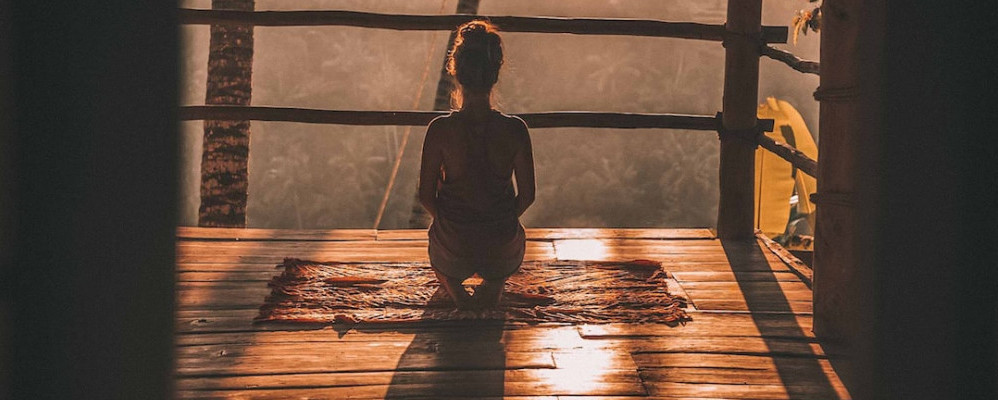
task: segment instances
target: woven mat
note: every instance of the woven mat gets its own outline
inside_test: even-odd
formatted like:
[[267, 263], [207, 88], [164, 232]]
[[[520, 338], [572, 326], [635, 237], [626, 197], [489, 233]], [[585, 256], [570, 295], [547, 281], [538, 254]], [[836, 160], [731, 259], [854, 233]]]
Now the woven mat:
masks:
[[[273, 289], [261, 307], [256, 322], [345, 323], [404, 323], [429, 321], [482, 320], [534, 323], [640, 323], [647, 322], [677, 324], [690, 319], [683, 310], [686, 300], [668, 293], [665, 273], [658, 262], [639, 260], [627, 262], [526, 262], [506, 283], [505, 292], [498, 308], [486, 310], [459, 311], [439, 285], [427, 263], [389, 263], [365, 264], [317, 262], [289, 258], [276, 267], [284, 270], [267, 285]], [[476, 275], [464, 283], [470, 290], [481, 281]]]

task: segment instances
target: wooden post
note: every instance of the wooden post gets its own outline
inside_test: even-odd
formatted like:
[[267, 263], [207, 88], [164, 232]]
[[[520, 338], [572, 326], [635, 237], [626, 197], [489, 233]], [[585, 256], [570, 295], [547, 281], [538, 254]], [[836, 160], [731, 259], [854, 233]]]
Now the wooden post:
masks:
[[[246, 207], [248, 190], [248, 168], [250, 120], [228, 121], [204, 121], [204, 137], [201, 170], [201, 200], [198, 225], [212, 227], [244, 227], [246, 223]], [[249, 105], [251, 98], [251, 82], [253, 51], [253, 25], [212, 25], [211, 30], [206, 97], [206, 105]], [[212, 0], [212, 9], [252, 11], [254, 7], [254, 0]]]
[[[821, 53], [822, 72], [819, 87], [814, 96], [820, 103], [820, 132], [824, 133], [818, 144], [822, 162], [818, 165], [815, 224], [813, 305], [814, 309], [814, 331], [831, 355], [829, 359], [854, 398], [885, 398], [875, 392], [885, 376], [874, 360], [878, 352], [875, 339], [877, 323], [898, 317], [878, 314], [876, 278], [881, 266], [873, 259], [887, 243], [878, 243], [876, 234], [883, 228], [878, 225], [878, 193], [884, 193], [885, 186], [880, 179], [882, 168], [879, 161], [884, 134], [882, 100], [882, 77], [886, 54], [882, 30], [888, 20], [884, 1], [835, 0], [823, 2], [822, 10]], [[928, 315], [941, 315], [950, 311], [931, 307], [930, 303], [918, 306]], [[893, 286], [894, 277], [879, 280]], [[902, 384], [890, 388], [901, 394]], [[912, 396], [896, 395], [893, 398], [908, 398]], [[903, 263], [903, 269], [907, 270], [910, 263]], [[930, 398], [923, 393], [914, 397]]]
[[[723, 101], [722, 131], [730, 132], [751, 130], [756, 127], [759, 69], [759, 37], [761, 30], [761, 0], [732, 0], [728, 2], [726, 28], [728, 32], [725, 42], [725, 67]], [[718, 237], [724, 239], [749, 239], [754, 237], [753, 220], [754, 199], [753, 194], [755, 145], [732, 134], [720, 134], [720, 151], [719, 184], [720, 194], [717, 227]]]

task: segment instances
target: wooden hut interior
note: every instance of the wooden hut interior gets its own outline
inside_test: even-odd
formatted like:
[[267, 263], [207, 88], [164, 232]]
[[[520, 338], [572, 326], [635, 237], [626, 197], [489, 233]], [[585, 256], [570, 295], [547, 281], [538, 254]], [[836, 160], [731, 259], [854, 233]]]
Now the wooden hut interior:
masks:
[[[434, 16], [334, 10], [256, 10], [253, 0], [211, 0], [211, 9], [179, 8], [177, 2], [111, 1], [58, 5], [0, 0], [0, 373], [0, 398], [188, 399], [346, 398], [631, 399], [998, 399], [998, 181], [998, 159], [993, 105], [992, 31], [993, 5], [970, 2], [822, 0], [820, 60], [808, 61], [771, 45], [787, 42], [794, 28], [762, 24], [762, 0], [728, 0], [724, 24], [646, 19], [479, 15], [479, 0], [457, 0], [457, 8]], [[548, 288], [518, 293], [517, 313], [473, 319], [431, 309], [432, 298], [409, 306], [421, 313], [323, 302], [306, 314], [279, 314], [272, 306], [282, 300], [308, 301], [308, 293], [284, 291], [279, 281], [297, 268], [419, 270], [428, 264], [426, 216], [415, 212], [409, 229], [379, 229], [391, 188], [387, 188], [372, 229], [272, 229], [247, 227], [249, 132], [252, 121], [361, 126], [422, 126], [448, 111], [451, 86], [442, 78], [432, 110], [321, 109], [250, 105], [254, 27], [343, 26], [400, 31], [450, 31], [460, 24], [483, 16], [508, 32], [669, 38], [713, 43], [724, 56], [721, 108], [712, 114], [565, 111], [516, 113], [532, 128], [677, 129], [718, 133], [718, 196], [716, 227], [688, 228], [611, 228], [527, 227], [525, 267], [640, 271], [641, 296], [668, 295], [667, 311], [645, 298], [624, 313], [607, 306], [579, 311]], [[817, 182], [812, 259], [805, 262], [758, 229], [757, 150], [761, 148]], [[761, 57], [821, 78], [813, 97], [820, 102], [820, 160], [768, 133], [780, 130], [773, 118], [759, 118]], [[204, 121], [198, 226], [179, 226], [180, 121]], [[211, 26], [205, 104], [178, 106], [182, 46], [178, 26]], [[323, 285], [347, 286], [360, 295], [385, 291], [386, 280], [335, 275]], [[592, 294], [624, 289], [605, 283]]]

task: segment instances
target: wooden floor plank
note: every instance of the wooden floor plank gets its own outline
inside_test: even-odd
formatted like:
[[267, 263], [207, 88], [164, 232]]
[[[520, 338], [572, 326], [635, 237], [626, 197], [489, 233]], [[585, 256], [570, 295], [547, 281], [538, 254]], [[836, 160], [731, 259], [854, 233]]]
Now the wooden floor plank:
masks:
[[176, 275], [176, 279], [178, 283], [189, 282], [265, 282], [270, 281], [272, 277], [279, 274], [279, 270], [269, 268], [265, 271], [232, 271], [226, 272], [204, 271], [179, 271]]
[[[398, 249], [374, 250], [362, 252], [349, 250], [314, 252], [269, 254], [265, 255], [212, 253], [208, 251], [197, 254], [183, 253], [177, 253], [177, 263], [238, 263], [276, 265], [288, 257], [304, 259], [322, 262], [367, 262], [378, 263], [403, 262], [429, 262], [425, 247], [421, 249]], [[553, 251], [539, 250], [526, 252], [524, 261], [542, 261], [555, 259]]]
[[421, 384], [364, 386], [356, 387], [295, 389], [275, 390], [221, 391], [179, 391], [177, 397], [183, 399], [343, 399], [343, 400], [397, 398], [434, 399], [448, 398], [453, 399], [510, 400], [557, 400], [557, 396], [539, 395], [519, 395], [519, 393], [532, 393], [545, 390], [530, 383], [511, 383], [505, 386], [499, 383], [489, 384], [466, 383], [447, 385]]
[[[691, 313], [692, 320], [683, 325], [673, 326], [662, 324], [619, 324], [585, 325], [576, 327], [584, 338], [643, 337], [652, 336], [756, 336], [813, 337], [812, 326], [812, 319], [810, 315], [764, 315]], [[175, 327], [179, 333], [269, 331], [306, 330], [310, 326], [301, 324], [279, 324], [275, 323], [253, 324], [252, 319], [259, 313], [254, 308], [241, 310], [179, 310]], [[312, 328], [331, 330], [318, 324]]]
[[[506, 369], [501, 370], [429, 371], [388, 371], [269, 375], [227, 376], [200, 378], [181, 378], [177, 380], [177, 389], [182, 390], [220, 390], [300, 388], [305, 387], [312, 388], [391, 385], [407, 385], [423, 383], [431, 383], [437, 385], [448, 385], [472, 382], [480, 382], [501, 381], [505, 384], [512, 383], [530, 383], [547, 386], [560, 394], [583, 395], [628, 394], [641, 395], [645, 393], [639, 373], [633, 370], [612, 370], [600, 371], [599, 376], [581, 375], [577, 369]], [[606, 388], [604, 384], [617, 384], [612, 388]]]
[[[692, 240], [700, 239], [709, 240], [716, 237], [713, 231], [709, 229], [668, 229], [654, 228], [650, 229], [630, 228], [625, 229], [609, 228], [527, 228], [525, 232], [528, 240], [547, 240], [580, 238], [593, 239], [616, 238], [645, 239]], [[377, 232], [377, 240], [409, 240], [426, 238], [426, 230], [381, 230]]]
[[[638, 259], [647, 259], [661, 262], [664, 270], [671, 272], [740, 272], [789, 272], [790, 270], [777, 258], [761, 260], [751, 265], [743, 265], [733, 269], [729, 261], [724, 255], [708, 254], [693, 255], [671, 254], [624, 254], [617, 257], [607, 257], [600, 261], [626, 261]], [[253, 268], [261, 270], [271, 269], [290, 255], [280, 254], [269, 256], [258, 256], [242, 257], [230, 255], [216, 256], [207, 252], [201, 255], [195, 254], [178, 254], [178, 269], [185, 270], [211, 268], [218, 270], [238, 270], [242, 268]], [[318, 261], [359, 262], [381, 262], [385, 263], [400, 262], [429, 262], [425, 249], [421, 252], [412, 250], [401, 253], [386, 254], [375, 252], [353, 253], [345, 252], [319, 255], [324, 259]], [[554, 251], [539, 250], [535, 252], [528, 252], [525, 261], [555, 261]]]
[[702, 353], [637, 353], [632, 356], [634, 361], [641, 369], [674, 367], [695, 368], [731, 368], [755, 370], [774, 370], [778, 364], [790, 367], [806, 368], [820, 365], [819, 361], [828, 361], [816, 358], [806, 357], [792, 357], [765, 355], [726, 354]]
[[[395, 342], [418, 345], [439, 349], [441, 345], [451, 348], [465, 349], [477, 345], [476, 340], [454, 340], [453, 337], [468, 336], [476, 330], [465, 327], [410, 328], [406, 330], [385, 329], [338, 331], [328, 328], [313, 330], [236, 332], [182, 334], [177, 336], [176, 344], [181, 347], [225, 344], [250, 345], [277, 343], [293, 343], [302, 344], [331, 342], [335, 343], [378, 342], [384, 343]], [[517, 328], [505, 327], [499, 340], [510, 349], [519, 349], [523, 351], [530, 349], [546, 350], [580, 348], [587, 344], [574, 326], [524, 326]]]
[[811, 300], [797, 301], [785, 301], [781, 300], [748, 302], [744, 300], [729, 300], [699, 299], [693, 297], [693, 304], [698, 310], [719, 311], [740, 311], [763, 312], [778, 312], [804, 314], [808, 314], [813, 313], [813, 306]]
[[[608, 351], [619, 350], [631, 353], [715, 353], [759, 355], [781, 355], [804, 356], [819, 358], [826, 357], [821, 345], [806, 339], [748, 337], [740, 336], [682, 336], [606, 339], [582, 339], [574, 328], [528, 328], [504, 331], [500, 340], [505, 351], [524, 352], [533, 350], [558, 352], [581, 351]], [[417, 334], [392, 332], [360, 333], [341, 335], [331, 330], [306, 331], [250, 332], [180, 335], [177, 339], [177, 357], [189, 357], [224, 352], [228, 354], [240, 354], [250, 347], [255, 351], [267, 352], [298, 351], [312, 347], [334, 349], [363, 349], [373, 346], [406, 347], [411, 349], [471, 351], [482, 347], [482, 343], [474, 341], [451, 341], [445, 334], [423, 333]]]
[[675, 279], [683, 283], [690, 282], [757, 282], [755, 281], [770, 282], [774, 281], [781, 282], [800, 282], [799, 276], [791, 272], [741, 272], [737, 273], [731, 272], [691, 271], [676, 272], [670, 271]]
[[808, 290], [780, 290], [779, 288], [763, 289], [748, 289], [743, 292], [727, 290], [703, 290], [693, 289], [683, 286], [684, 289], [695, 302], [700, 299], [721, 300], [740, 300], [747, 301], [752, 304], [757, 303], [804, 301], [811, 301], [813, 293]]
[[[665, 368], [644, 369], [639, 373], [642, 380], [648, 382], [673, 382], [719, 384], [764, 385], [782, 384], [787, 377], [782, 375], [775, 369], [718, 368], [681, 367], [663, 367]], [[811, 371], [796, 370], [793, 374], [791, 384], [825, 385], [834, 387], [841, 386], [841, 382], [835, 379], [835, 372], [827, 362], [820, 362], [818, 367]]]
[[834, 389], [821, 386], [776, 384], [768, 385], [718, 384], [664, 382], [666, 383], [651, 383], [647, 384], [650, 395], [655, 396], [674, 396], [712, 398], [765, 399], [811, 399], [815, 400], [848, 398]]
[[609, 324], [580, 326], [579, 331], [583, 338], [592, 339], [635, 337], [681, 336], [691, 335], [700, 336], [751, 336], [801, 338], [815, 338], [812, 329], [812, 317], [808, 315], [792, 315], [713, 314], [693, 313], [691, 321], [682, 326], [672, 327], [661, 324]]
[[420, 352], [409, 354], [403, 350], [383, 349], [381, 352], [363, 352], [325, 353], [299, 352], [277, 355], [232, 356], [223, 353], [208, 357], [180, 357], [176, 359], [176, 375], [182, 376], [245, 375], [270, 374], [383, 371], [402, 370], [468, 370], [557, 368], [550, 352], [497, 352], [483, 351], [467, 353], [433, 354]]
[[345, 229], [323, 230], [308, 230], [298, 229], [294, 230], [247, 228], [211, 228], [182, 226], [177, 228], [177, 238], [182, 239], [206, 239], [229, 240], [367, 240], [372, 240], [376, 238], [376, 231], [369, 229]]
[[528, 238], [561, 239], [579, 238], [588, 239], [600, 239], [604, 238], [625, 239], [670, 239], [674, 240], [693, 239], [713, 239], [717, 237], [711, 229], [664, 229], [660, 228], [642, 229], [591, 228], [528, 228], [527, 232]]
[[189, 262], [185, 263], [177, 263], [176, 272], [220, 272], [224, 273], [229, 272], [280, 272], [276, 267], [279, 263], [221, 263], [199, 262]]
[[777, 290], [785, 292], [811, 292], [810, 288], [798, 280], [794, 281], [778, 281], [774, 280], [741, 281], [731, 282], [703, 282], [685, 281], [681, 283], [684, 288], [688, 290], [717, 291], [738, 292], [751, 291], [755, 291], [759, 292]]

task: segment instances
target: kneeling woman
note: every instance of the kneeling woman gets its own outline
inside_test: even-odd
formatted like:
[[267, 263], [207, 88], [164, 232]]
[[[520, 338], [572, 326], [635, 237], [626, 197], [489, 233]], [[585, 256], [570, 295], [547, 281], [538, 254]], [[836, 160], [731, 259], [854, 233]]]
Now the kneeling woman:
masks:
[[[456, 97], [459, 101], [460, 109], [448, 115], [434, 119], [428, 126], [423, 147], [419, 184], [419, 200], [434, 219], [429, 231], [429, 257], [437, 278], [459, 308], [493, 307], [499, 302], [506, 279], [518, 269], [524, 257], [525, 235], [518, 218], [534, 202], [535, 184], [531, 144], [526, 124], [520, 119], [502, 114], [492, 108], [491, 94], [503, 62], [501, 38], [493, 25], [484, 21], [472, 21], [459, 27], [454, 46], [449, 53], [447, 70], [457, 81]], [[476, 273], [484, 279], [472, 298], [465, 290], [462, 281]], [[515, 192], [512, 177], [516, 178]]]

